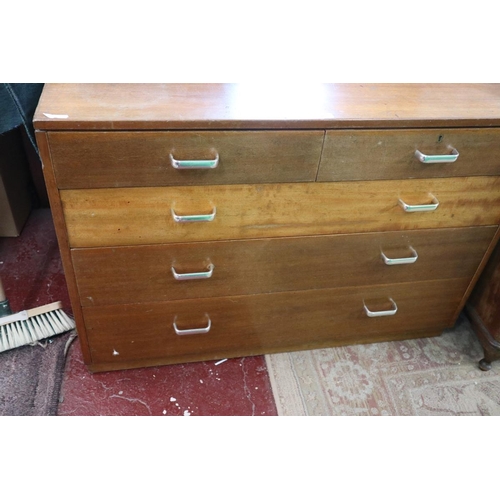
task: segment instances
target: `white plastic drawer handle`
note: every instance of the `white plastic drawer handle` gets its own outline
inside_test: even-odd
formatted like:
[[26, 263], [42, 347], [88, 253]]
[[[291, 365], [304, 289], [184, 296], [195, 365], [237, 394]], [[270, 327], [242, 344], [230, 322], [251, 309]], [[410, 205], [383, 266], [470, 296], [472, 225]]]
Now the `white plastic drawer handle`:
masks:
[[177, 273], [174, 267], [170, 268], [175, 279], [180, 281], [185, 280], [207, 279], [212, 277], [214, 268], [214, 264], [209, 264], [208, 271], [201, 272], [187, 273]]
[[398, 309], [396, 304], [392, 298], [388, 298], [393, 305], [393, 309], [389, 310], [381, 311], [373, 311], [369, 310], [365, 303], [364, 308], [365, 312], [368, 317], [375, 317], [390, 316], [395, 315]]
[[432, 197], [432, 204], [414, 205], [408, 205], [401, 199], [398, 200], [400, 206], [403, 208], [405, 212], [414, 212], [433, 211], [437, 209], [439, 205], [439, 202], [435, 196], [431, 195]]
[[206, 315], [206, 316], [208, 320], [208, 324], [207, 326], [203, 328], [193, 329], [179, 329], [177, 326], [176, 322], [177, 316], [174, 320], [173, 324], [174, 330], [176, 334], [181, 336], [183, 335], [204, 334], [209, 332], [211, 328], [211, 321], [208, 315]]
[[216, 209], [214, 206], [212, 213], [208, 214], [192, 215], [187, 215], [183, 216], [176, 214], [173, 208], [171, 209], [171, 213], [174, 221], [179, 223], [188, 222], [209, 222], [214, 220], [216, 213]]
[[174, 158], [172, 154], [170, 154], [170, 158], [171, 166], [176, 169], [213, 169], [217, 167], [219, 162], [219, 155], [217, 154], [215, 159], [211, 160], [178, 160]]
[[414, 248], [410, 246], [409, 249], [412, 253], [412, 257], [400, 258], [388, 258], [382, 250], [381, 255], [386, 265], [412, 264], [416, 262], [418, 258], [418, 255]]
[[415, 151], [415, 155], [421, 163], [450, 163], [454, 162], [458, 159], [459, 155], [458, 151], [456, 149], [452, 149], [451, 154], [447, 155], [426, 155], [422, 153], [418, 150]]

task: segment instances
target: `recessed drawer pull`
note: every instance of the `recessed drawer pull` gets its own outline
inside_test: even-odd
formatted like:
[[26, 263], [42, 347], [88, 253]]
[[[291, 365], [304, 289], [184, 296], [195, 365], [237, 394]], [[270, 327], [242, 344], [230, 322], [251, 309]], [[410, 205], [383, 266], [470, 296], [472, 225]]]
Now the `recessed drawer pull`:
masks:
[[178, 169], [213, 169], [217, 167], [219, 162], [219, 155], [217, 154], [215, 159], [211, 160], [176, 160], [171, 153], [170, 156], [170, 161], [173, 168]]
[[208, 214], [192, 215], [187, 215], [183, 216], [176, 214], [172, 207], [171, 212], [173, 218], [175, 222], [183, 223], [184, 222], [209, 222], [214, 220], [216, 213], [216, 209], [214, 206], [212, 213]]
[[382, 250], [381, 255], [386, 265], [390, 265], [409, 264], [415, 263], [418, 258], [418, 255], [414, 248], [410, 246], [409, 249], [411, 251], [413, 255], [412, 257], [400, 258], [388, 258]]
[[212, 277], [214, 268], [214, 264], [209, 264], [208, 271], [201, 272], [187, 273], [183, 273], [181, 274], [176, 272], [173, 266], [171, 269], [172, 273], [175, 279], [180, 281], [184, 280], [207, 279]]
[[451, 154], [447, 155], [426, 155], [422, 153], [418, 150], [415, 151], [415, 155], [421, 163], [450, 163], [454, 162], [458, 159], [459, 155], [458, 151], [453, 148]]
[[208, 315], [206, 315], [206, 316], [208, 320], [208, 324], [207, 326], [203, 328], [191, 329], [180, 329], [178, 328], [176, 323], [177, 317], [174, 318], [173, 326], [176, 334], [181, 336], [183, 335], [204, 334], [209, 332], [211, 328], [211, 321]]
[[369, 310], [365, 303], [364, 305], [364, 309], [368, 317], [375, 317], [390, 316], [395, 315], [398, 309], [396, 304], [392, 298], [388, 298], [393, 305], [393, 309], [389, 310], [381, 311], [373, 311]]
[[417, 205], [408, 205], [401, 199], [398, 200], [400, 205], [404, 210], [406, 212], [414, 212], [433, 211], [437, 209], [439, 205], [439, 202], [435, 196], [431, 195], [433, 203], [429, 204]]

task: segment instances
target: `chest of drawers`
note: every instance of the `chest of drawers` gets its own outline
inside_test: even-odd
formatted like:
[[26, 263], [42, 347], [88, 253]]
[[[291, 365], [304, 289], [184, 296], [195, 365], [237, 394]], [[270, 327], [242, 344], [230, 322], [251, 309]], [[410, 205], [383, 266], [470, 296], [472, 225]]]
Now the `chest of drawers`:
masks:
[[72, 85], [46, 85], [34, 121], [61, 254], [85, 362], [92, 372], [437, 335], [453, 325], [500, 235], [500, 85], [302, 85], [286, 103], [280, 89], [235, 85]]

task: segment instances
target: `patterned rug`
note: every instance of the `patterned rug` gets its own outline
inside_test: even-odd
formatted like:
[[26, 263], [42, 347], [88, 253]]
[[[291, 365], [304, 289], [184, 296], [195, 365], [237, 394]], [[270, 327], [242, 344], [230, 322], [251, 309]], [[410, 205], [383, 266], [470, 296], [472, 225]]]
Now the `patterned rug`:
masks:
[[361, 345], [271, 355], [267, 355], [266, 360], [279, 416], [356, 416], [380, 415], [409, 416], [500, 415], [500, 363], [487, 373], [478, 369], [478, 362], [482, 357], [482, 350], [466, 317], [461, 315], [453, 329], [446, 330], [441, 336], [432, 338]]

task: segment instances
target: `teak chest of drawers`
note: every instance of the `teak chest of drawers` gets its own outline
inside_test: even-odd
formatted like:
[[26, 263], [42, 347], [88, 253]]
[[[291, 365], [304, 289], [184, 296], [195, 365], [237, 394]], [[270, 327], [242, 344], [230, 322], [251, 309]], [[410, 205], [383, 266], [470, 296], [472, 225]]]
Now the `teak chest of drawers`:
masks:
[[34, 121], [61, 253], [85, 362], [91, 371], [100, 371], [438, 335], [453, 325], [500, 235], [500, 85], [299, 85], [297, 89], [241, 85], [119, 84], [46, 85]]

